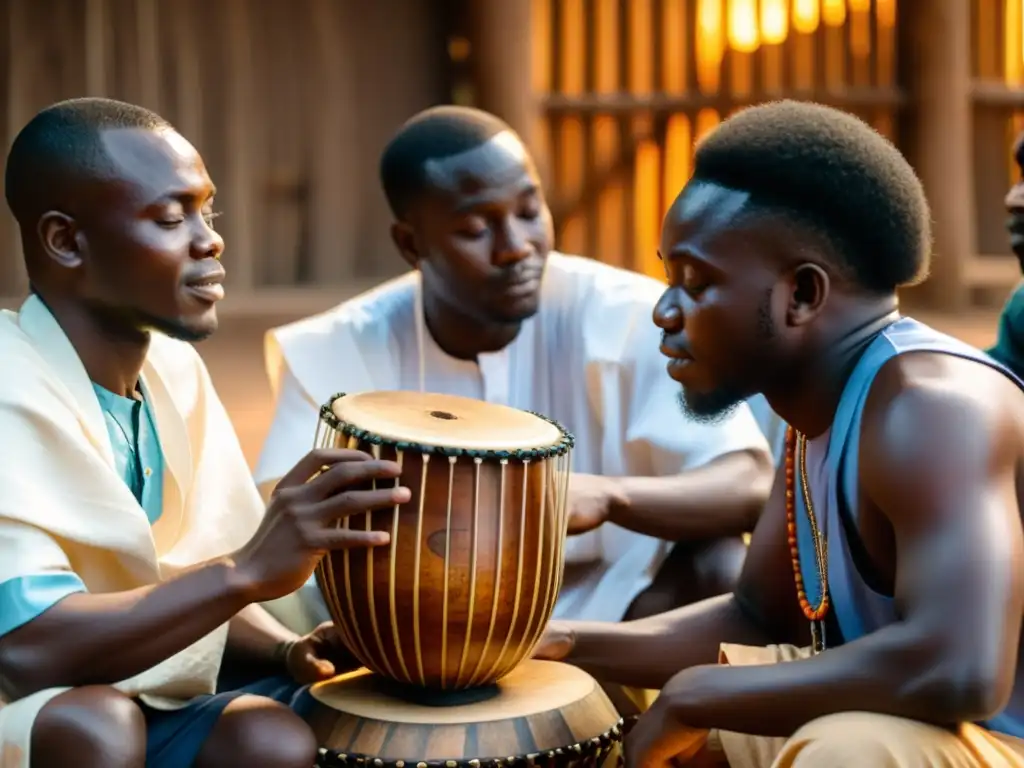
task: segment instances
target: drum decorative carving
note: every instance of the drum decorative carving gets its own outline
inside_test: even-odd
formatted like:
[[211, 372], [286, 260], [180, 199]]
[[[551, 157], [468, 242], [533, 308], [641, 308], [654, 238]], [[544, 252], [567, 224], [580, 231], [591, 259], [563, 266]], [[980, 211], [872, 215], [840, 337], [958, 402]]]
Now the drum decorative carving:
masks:
[[379, 391], [337, 396], [321, 408], [315, 446], [353, 448], [400, 464], [401, 476], [395, 483], [410, 488], [411, 500], [394, 508], [349, 516], [337, 525], [390, 533], [390, 544], [367, 550], [344, 550], [327, 554], [316, 570], [317, 582], [339, 633], [352, 654], [373, 672], [394, 681], [422, 689], [453, 692], [491, 685], [511, 672], [534, 649], [551, 615], [562, 580], [572, 436], [558, 423], [537, 414], [466, 398], [430, 393]]

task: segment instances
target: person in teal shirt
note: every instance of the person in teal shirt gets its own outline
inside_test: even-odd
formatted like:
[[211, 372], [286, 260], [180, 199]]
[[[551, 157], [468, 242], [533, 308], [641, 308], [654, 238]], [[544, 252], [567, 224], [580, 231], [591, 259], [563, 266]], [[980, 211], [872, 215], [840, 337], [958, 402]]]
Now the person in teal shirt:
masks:
[[[1008, 367], [1019, 376], [1024, 376], [1024, 281], [1016, 287], [1006, 303], [1000, 316], [996, 343], [986, 351], [998, 361]], [[1019, 261], [1024, 273], [1024, 132], [1016, 138], [1013, 150], [1015, 161], [1021, 173], [1017, 181], [1011, 188], [1006, 196], [1005, 203], [1008, 213], [1007, 227], [1009, 232], [1011, 249]]]

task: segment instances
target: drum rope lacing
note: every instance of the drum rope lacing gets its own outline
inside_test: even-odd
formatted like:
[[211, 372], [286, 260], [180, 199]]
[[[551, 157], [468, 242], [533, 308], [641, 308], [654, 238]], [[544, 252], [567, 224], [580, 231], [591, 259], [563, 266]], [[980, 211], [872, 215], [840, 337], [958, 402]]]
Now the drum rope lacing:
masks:
[[555, 420], [533, 411], [524, 411], [554, 426], [560, 433], [561, 439], [550, 446], [539, 448], [508, 450], [476, 449], [465, 449], [428, 445], [412, 442], [388, 439], [339, 419], [334, 413], [331, 407], [336, 401], [346, 396], [346, 393], [337, 393], [321, 406], [320, 413], [322, 420], [331, 428], [349, 437], [375, 445], [389, 445], [399, 451], [443, 455], [449, 457], [464, 457], [486, 460], [505, 460], [514, 459], [522, 461], [540, 460], [564, 455], [574, 447], [575, 438], [565, 427]]

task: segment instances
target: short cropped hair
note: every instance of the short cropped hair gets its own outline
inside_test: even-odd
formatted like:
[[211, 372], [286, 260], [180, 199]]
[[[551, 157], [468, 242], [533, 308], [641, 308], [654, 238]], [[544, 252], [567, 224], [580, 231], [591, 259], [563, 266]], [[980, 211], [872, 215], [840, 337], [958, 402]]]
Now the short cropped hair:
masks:
[[835, 265], [867, 291], [885, 293], [919, 281], [927, 274], [931, 248], [931, 217], [924, 189], [914, 170], [896, 147], [862, 120], [846, 112], [818, 104], [785, 100], [744, 109], [723, 122], [696, 149], [693, 178], [750, 193], [755, 215], [759, 207], [778, 213], [823, 235], [840, 264]]
[[135, 128], [153, 130], [171, 127], [160, 115], [142, 107], [106, 98], [88, 97], [58, 102], [42, 110], [25, 125], [14, 140], [7, 158], [5, 172], [5, 195], [7, 203], [16, 219], [24, 226], [32, 224], [34, 219], [55, 203], [57, 196], [72, 179], [105, 175], [112, 170], [99, 138], [102, 130]]
[[399, 219], [404, 217], [413, 201], [424, 191], [428, 184], [424, 168], [430, 160], [441, 160], [474, 149], [502, 132], [511, 130], [508, 124], [492, 114], [473, 108], [446, 105], [427, 109], [414, 116], [403, 125], [386, 146], [380, 161], [380, 178], [386, 198], [394, 216]]

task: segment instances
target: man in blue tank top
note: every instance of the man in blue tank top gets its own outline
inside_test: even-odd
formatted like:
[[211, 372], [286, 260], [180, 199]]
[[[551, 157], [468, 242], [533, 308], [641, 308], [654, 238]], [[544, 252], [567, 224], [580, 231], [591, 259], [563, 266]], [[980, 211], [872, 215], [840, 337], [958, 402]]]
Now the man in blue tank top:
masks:
[[671, 377], [682, 386], [681, 405], [710, 420], [759, 393], [790, 427], [770, 501], [757, 526], [737, 591], [649, 619], [619, 624], [552, 622], [537, 655], [576, 663], [601, 679], [662, 690], [626, 739], [627, 767], [659, 768], [695, 758], [738, 766], [1024, 766], [1024, 668], [1019, 664], [1024, 596], [1024, 390], [1024, 383], [988, 355], [898, 313], [897, 289], [923, 278], [931, 248], [930, 214], [920, 181], [895, 147], [857, 118], [817, 104], [778, 102], [742, 111], [726, 121], [698, 147], [693, 176], [665, 218], [660, 249], [669, 284], [654, 313]]

